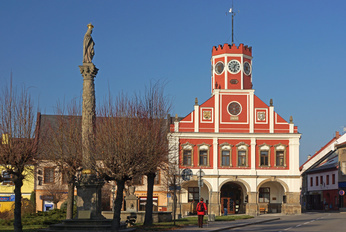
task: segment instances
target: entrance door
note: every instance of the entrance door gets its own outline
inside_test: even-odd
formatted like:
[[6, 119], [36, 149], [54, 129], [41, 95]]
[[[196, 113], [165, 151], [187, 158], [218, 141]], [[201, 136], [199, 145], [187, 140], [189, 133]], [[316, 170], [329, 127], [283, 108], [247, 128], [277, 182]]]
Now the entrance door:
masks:
[[221, 201], [222, 213], [224, 213], [224, 208], [226, 208], [228, 214], [244, 213], [243, 206], [242, 196], [243, 196], [242, 192], [242, 188], [237, 184], [230, 182], [225, 184], [224, 184], [221, 189]]
[[227, 209], [227, 213], [230, 214], [235, 214], [236, 212], [235, 202], [232, 198], [228, 197], [222, 197], [221, 199], [222, 205], [223, 209], [222, 207], [222, 211], [224, 214], [224, 210]]

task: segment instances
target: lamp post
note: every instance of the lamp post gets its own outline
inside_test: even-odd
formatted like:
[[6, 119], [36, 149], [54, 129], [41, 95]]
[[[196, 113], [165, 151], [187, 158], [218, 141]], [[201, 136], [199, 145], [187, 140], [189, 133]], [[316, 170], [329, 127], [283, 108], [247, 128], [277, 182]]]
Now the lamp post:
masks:
[[116, 189], [115, 191], [115, 185], [113, 185], [112, 188], [111, 193], [112, 191], [112, 210], [114, 213], [114, 205], [115, 197], [115, 193]]

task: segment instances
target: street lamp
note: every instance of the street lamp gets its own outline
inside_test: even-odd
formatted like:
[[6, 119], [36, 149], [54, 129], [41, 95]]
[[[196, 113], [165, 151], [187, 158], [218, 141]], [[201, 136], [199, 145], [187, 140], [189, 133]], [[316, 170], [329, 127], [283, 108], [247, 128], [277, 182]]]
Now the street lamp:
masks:
[[116, 189], [115, 191], [116, 187], [114, 184], [112, 187], [111, 193], [112, 191], [112, 210], [114, 213], [114, 207], [115, 195]]

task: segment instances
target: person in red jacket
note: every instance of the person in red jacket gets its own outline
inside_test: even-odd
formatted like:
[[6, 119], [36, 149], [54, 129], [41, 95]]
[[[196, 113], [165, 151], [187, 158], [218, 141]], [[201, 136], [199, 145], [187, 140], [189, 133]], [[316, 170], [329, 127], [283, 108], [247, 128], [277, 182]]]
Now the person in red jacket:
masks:
[[207, 207], [205, 203], [202, 201], [204, 200], [201, 196], [200, 201], [197, 205], [196, 209], [198, 217], [198, 224], [200, 228], [203, 228], [203, 220], [204, 216], [207, 212]]

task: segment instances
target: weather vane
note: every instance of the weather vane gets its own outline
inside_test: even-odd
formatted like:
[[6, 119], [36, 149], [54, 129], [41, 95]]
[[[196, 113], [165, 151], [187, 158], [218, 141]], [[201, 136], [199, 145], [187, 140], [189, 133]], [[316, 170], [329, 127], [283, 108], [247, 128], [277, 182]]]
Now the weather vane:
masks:
[[232, 46], [234, 43], [234, 16], [237, 14], [234, 12], [233, 5], [233, 0], [232, 3], [232, 9], [231, 7], [228, 13], [227, 11], [226, 14], [227, 16], [227, 13], [231, 14], [232, 18], [231, 16], [232, 22], [231, 28], [232, 32]]

